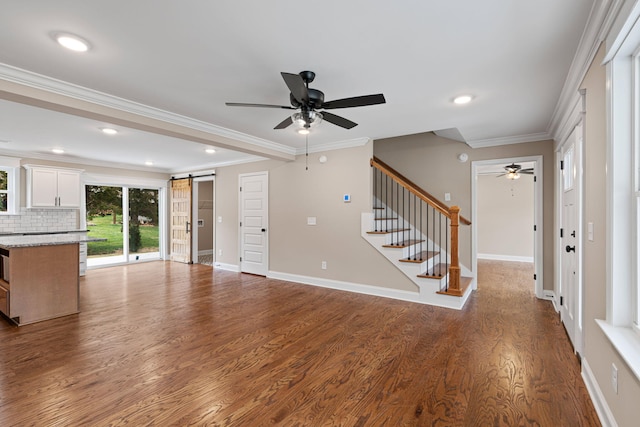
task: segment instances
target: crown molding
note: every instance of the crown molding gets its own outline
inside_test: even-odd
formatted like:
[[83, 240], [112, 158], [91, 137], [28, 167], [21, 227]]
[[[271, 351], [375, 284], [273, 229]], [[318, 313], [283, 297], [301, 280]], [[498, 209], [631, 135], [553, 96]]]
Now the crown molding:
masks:
[[60, 80], [1, 63], [0, 64], [0, 79], [10, 82], [72, 98], [102, 106], [173, 124], [227, 138], [290, 155], [295, 155], [295, 149], [285, 145], [218, 126], [205, 122], [135, 102]]
[[223, 162], [209, 163], [209, 164], [194, 166], [192, 169], [191, 167], [186, 169], [182, 168], [169, 170], [169, 173], [173, 175], [178, 174], [192, 174], [204, 169], [220, 168], [223, 167], [252, 163], [265, 160], [269, 160], [268, 158], [253, 156], [249, 158], [240, 159]]
[[601, 44], [605, 39], [624, 3], [624, 0], [602, 0], [595, 1], [571, 65], [565, 82], [548, 127], [548, 133], [556, 140], [560, 137], [559, 132], [566, 127], [565, 121], [570, 117], [580, 85], [592, 63]]
[[295, 153], [297, 155], [302, 155], [308, 153], [315, 153], [327, 151], [343, 149], [363, 146], [367, 144], [371, 139], [366, 137], [354, 139], [314, 145], [309, 145], [308, 151], [304, 148], [298, 148]]
[[481, 140], [475, 140], [467, 141], [467, 144], [472, 148], [483, 148], [497, 146], [508, 145], [522, 143], [542, 141], [551, 139], [550, 135], [546, 132], [516, 136], [501, 137]]

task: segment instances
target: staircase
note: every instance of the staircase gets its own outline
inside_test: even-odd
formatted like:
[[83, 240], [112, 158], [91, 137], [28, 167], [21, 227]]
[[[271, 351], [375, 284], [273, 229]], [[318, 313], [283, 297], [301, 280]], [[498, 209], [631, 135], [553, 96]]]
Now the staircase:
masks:
[[386, 258], [416, 284], [418, 289], [417, 302], [449, 308], [459, 309], [463, 307], [473, 288], [473, 274], [465, 267], [458, 263], [458, 224], [470, 225], [469, 221], [459, 215], [459, 208], [455, 206], [449, 207], [418, 187], [406, 178], [375, 157], [371, 162], [373, 173], [374, 206], [373, 211], [362, 214], [361, 236]]

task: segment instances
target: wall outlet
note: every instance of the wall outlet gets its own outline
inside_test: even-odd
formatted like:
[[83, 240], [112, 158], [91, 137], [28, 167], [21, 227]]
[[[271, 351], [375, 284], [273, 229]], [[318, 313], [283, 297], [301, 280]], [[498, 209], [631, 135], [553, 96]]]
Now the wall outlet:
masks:
[[326, 261], [322, 261], [321, 265], [321, 269], [326, 270], [327, 268], [327, 263]]
[[612, 363], [611, 375], [611, 379], [612, 387], [615, 393], [617, 394], [618, 392], [618, 370], [615, 364]]
[[221, 249], [218, 250], [218, 255], [221, 256], [223, 255], [223, 250]]
[[451, 201], [451, 194], [449, 193], [445, 193], [444, 197], [445, 201]]

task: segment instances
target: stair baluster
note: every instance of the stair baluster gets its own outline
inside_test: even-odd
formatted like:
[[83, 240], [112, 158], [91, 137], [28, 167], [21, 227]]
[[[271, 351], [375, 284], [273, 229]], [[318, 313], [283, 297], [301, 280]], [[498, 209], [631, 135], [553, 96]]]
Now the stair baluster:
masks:
[[444, 277], [448, 272], [449, 277], [444, 286], [444, 292], [453, 295], [462, 295], [460, 288], [460, 271], [458, 253], [458, 228], [460, 220], [469, 225], [469, 221], [459, 216], [459, 207], [448, 207], [382, 162], [374, 158], [370, 165], [374, 167], [373, 190], [378, 210], [383, 212], [376, 222], [376, 231], [390, 233], [390, 247], [410, 245], [405, 240], [405, 235], [413, 247], [408, 249], [406, 261], [415, 262], [431, 260], [423, 277]]

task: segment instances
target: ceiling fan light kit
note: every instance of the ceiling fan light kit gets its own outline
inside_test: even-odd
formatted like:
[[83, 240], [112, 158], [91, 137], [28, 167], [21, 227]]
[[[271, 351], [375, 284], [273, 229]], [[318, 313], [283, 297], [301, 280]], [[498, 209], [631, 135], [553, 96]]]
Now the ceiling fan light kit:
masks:
[[290, 100], [291, 106], [226, 102], [227, 106], [255, 107], [289, 109], [298, 111], [274, 127], [274, 129], [284, 129], [294, 124], [298, 133], [307, 135], [312, 127], [316, 126], [323, 120], [348, 130], [358, 125], [343, 117], [321, 110], [347, 108], [381, 104], [386, 102], [383, 94], [377, 94], [346, 98], [325, 102], [323, 92], [309, 87], [309, 83], [313, 82], [315, 78], [315, 73], [311, 71], [303, 71], [297, 74], [281, 72], [281, 76], [290, 91]]
[[522, 169], [521, 165], [513, 163], [512, 164], [504, 166], [506, 172], [497, 176], [497, 177], [506, 176], [507, 179], [511, 180], [515, 180], [520, 178], [521, 174], [525, 174], [532, 175], [534, 174], [534, 168], [530, 168]]

